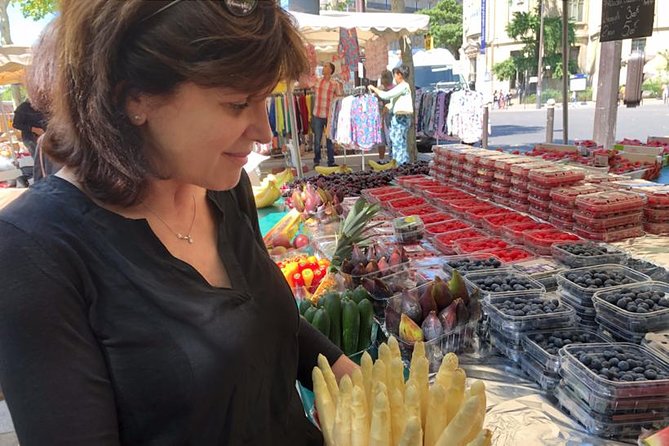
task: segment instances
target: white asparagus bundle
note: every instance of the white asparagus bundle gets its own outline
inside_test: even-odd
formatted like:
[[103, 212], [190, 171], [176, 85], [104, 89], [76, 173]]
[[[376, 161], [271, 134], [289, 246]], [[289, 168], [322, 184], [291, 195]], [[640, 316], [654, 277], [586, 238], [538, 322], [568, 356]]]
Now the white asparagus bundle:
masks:
[[486, 410], [485, 385], [480, 381], [473, 382], [470, 388], [466, 390], [466, 374], [459, 366], [457, 355], [450, 353], [445, 355], [434, 382], [431, 387], [428, 380], [429, 362], [425, 355], [425, 345], [420, 342], [415, 344], [411, 361], [408, 382], [404, 383], [404, 369], [397, 340], [391, 338], [387, 345], [383, 344], [379, 350], [379, 358], [375, 363], [366, 352], [362, 357], [361, 368], [348, 377], [342, 378], [339, 385], [325, 357], [319, 356], [318, 365], [312, 373], [316, 405], [326, 446], [491, 446], [492, 434], [483, 428]]

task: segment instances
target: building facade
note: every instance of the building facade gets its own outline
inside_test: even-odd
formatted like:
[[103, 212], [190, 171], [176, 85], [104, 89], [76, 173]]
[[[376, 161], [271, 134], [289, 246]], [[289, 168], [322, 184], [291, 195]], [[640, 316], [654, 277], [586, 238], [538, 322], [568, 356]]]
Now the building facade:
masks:
[[[513, 82], [496, 80], [491, 70], [493, 66], [510, 58], [515, 51], [520, 51], [523, 45], [509, 37], [505, 31], [515, 12], [537, 11], [538, 0], [463, 0], [463, 45], [461, 51], [464, 69], [468, 78], [476, 82], [480, 90], [491, 94], [496, 90], [508, 91], [516, 86]], [[571, 58], [577, 63], [580, 74], [585, 74], [596, 95], [597, 73], [599, 63], [600, 43], [599, 38], [602, 8], [602, 0], [568, 0], [569, 17], [574, 21], [576, 29], [576, 41], [571, 51]], [[641, 39], [632, 39], [623, 41], [623, 64], [635, 49], [644, 51], [647, 63], [644, 71], [647, 77], [663, 76], [666, 62], [659, 52], [669, 49], [669, 0], [655, 0], [655, 19], [653, 36]], [[563, 0], [544, 0], [545, 16], [561, 16]], [[621, 73], [621, 85], [625, 82], [626, 70], [623, 66]]]

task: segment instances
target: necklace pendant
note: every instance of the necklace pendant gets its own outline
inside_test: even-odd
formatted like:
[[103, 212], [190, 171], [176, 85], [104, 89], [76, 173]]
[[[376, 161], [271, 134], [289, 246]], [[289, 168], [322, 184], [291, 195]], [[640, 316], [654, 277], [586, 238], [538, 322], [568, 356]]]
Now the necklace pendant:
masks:
[[176, 235], [179, 240], [183, 240], [188, 242], [189, 244], [193, 244], [193, 240], [191, 234], [183, 235], [179, 233]]

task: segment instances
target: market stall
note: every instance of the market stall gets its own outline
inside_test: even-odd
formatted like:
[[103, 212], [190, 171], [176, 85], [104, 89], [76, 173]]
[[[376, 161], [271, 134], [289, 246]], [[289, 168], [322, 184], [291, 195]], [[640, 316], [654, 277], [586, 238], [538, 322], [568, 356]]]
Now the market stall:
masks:
[[[323, 309], [314, 325], [321, 328], [328, 311], [317, 302], [333, 290], [346, 299], [369, 299], [379, 328], [377, 344], [390, 336], [398, 339], [400, 357], [409, 368], [414, 347], [425, 348], [430, 371], [437, 374], [449, 353], [456, 352], [467, 377], [485, 382], [488, 405], [484, 426], [492, 431], [492, 445], [540, 444], [634, 444], [642, 431], [652, 432], [669, 425], [669, 265], [667, 232], [663, 223], [669, 215], [669, 188], [641, 180], [538, 158], [453, 145], [436, 148], [429, 176], [407, 171], [372, 177], [363, 172], [309, 183], [305, 179], [287, 186], [286, 199], [295, 214], [305, 216], [311, 229], [308, 255], [333, 263], [336, 272], [303, 282], [300, 267], [285, 260], [299, 251], [285, 251], [276, 258], [301, 302], [300, 309], [308, 320]], [[340, 205], [345, 224], [327, 231], [318, 224], [331, 204]], [[380, 209], [366, 220], [367, 231], [357, 232], [372, 202]], [[276, 241], [274, 232], [265, 241], [271, 246]], [[364, 197], [368, 205], [359, 205], [357, 195]], [[341, 242], [356, 239], [355, 247]]]

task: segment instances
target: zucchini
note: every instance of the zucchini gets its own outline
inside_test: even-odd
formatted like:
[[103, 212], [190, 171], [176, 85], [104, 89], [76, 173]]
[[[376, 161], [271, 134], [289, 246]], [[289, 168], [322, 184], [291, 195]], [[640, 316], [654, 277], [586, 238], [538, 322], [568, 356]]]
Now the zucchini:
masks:
[[312, 306], [306, 310], [304, 316], [307, 321], [313, 325], [313, 320], [314, 316], [318, 310], [318, 308]]
[[327, 311], [331, 323], [329, 339], [338, 347], [341, 347], [341, 338], [342, 330], [341, 326], [342, 314], [342, 305], [340, 295], [336, 293], [329, 293], [321, 299], [319, 303], [323, 309]]
[[363, 300], [370, 299], [370, 296], [367, 290], [362, 286], [359, 286], [353, 291], [352, 296], [352, 300], [354, 300], [356, 304], [361, 304], [359, 303]]
[[322, 309], [318, 309], [313, 317], [312, 325], [325, 336], [329, 337], [331, 329], [331, 321], [328, 314], [326, 310]]
[[359, 351], [357, 348], [360, 329], [360, 312], [356, 303], [352, 300], [345, 300], [342, 304], [342, 344], [343, 350], [346, 355], [351, 355]]
[[368, 300], [366, 299], [357, 304], [360, 315], [360, 329], [358, 341], [357, 351], [361, 351], [366, 349], [370, 346], [372, 341], [371, 339], [374, 321], [373, 304]]
[[307, 310], [312, 307], [311, 303], [307, 300], [306, 299], [299, 302], [299, 310], [300, 314], [304, 316]]

